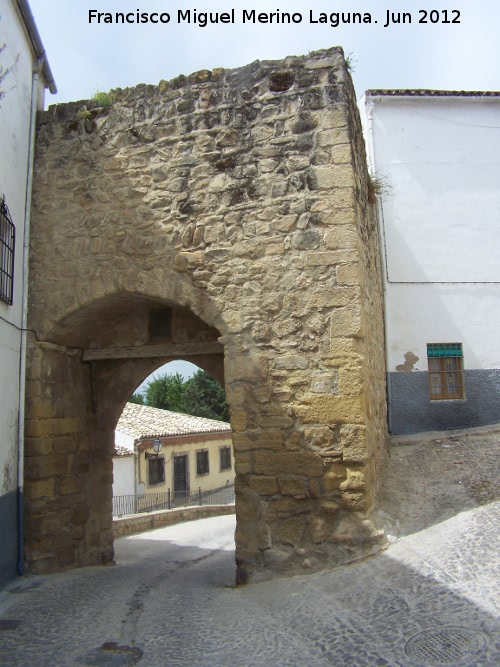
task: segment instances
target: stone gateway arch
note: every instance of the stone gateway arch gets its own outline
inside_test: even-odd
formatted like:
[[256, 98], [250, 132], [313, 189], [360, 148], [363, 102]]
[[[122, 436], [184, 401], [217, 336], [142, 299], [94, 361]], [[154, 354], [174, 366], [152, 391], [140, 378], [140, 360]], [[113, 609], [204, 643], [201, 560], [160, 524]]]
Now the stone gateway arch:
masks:
[[382, 299], [376, 225], [360, 124], [351, 80], [340, 47], [274, 62], [256, 62], [241, 69], [202, 71], [167, 82], [114, 91], [111, 105], [100, 108], [95, 101], [57, 105], [39, 114], [32, 209], [25, 463], [25, 555], [29, 571], [40, 573], [112, 561], [112, 461], [115, 425], [129, 395], [150, 372], [171, 359], [191, 359], [224, 384], [230, 409], [236, 471], [236, 551], [238, 583], [279, 572], [296, 572], [349, 562], [376, 549], [382, 536], [369, 519], [387, 446]]

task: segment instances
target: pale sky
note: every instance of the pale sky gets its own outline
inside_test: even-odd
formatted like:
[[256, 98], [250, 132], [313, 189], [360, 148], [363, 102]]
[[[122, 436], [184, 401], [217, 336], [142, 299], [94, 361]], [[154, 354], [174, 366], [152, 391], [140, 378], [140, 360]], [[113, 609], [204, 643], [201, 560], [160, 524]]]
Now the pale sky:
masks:
[[[276, 59], [338, 45], [355, 60], [354, 81], [358, 99], [367, 88], [499, 89], [500, 49], [498, 30], [500, 23], [500, 2], [496, 0], [321, 0], [274, 2], [259, 0], [201, 0], [197, 4], [179, 0], [29, 0], [59, 91], [57, 96], [47, 95], [47, 104], [90, 98], [96, 91], [161, 81], [202, 69], [239, 67], [258, 59]], [[141, 24], [117, 25], [89, 23], [89, 9], [101, 12], [166, 12], [171, 16], [168, 24]], [[178, 23], [178, 11], [229, 12], [235, 8], [235, 24], [210, 25], [204, 28], [196, 24]], [[258, 12], [301, 13], [302, 21], [296, 24], [242, 24], [242, 13], [254, 9]], [[371, 14], [372, 23], [331, 25], [311, 22], [320, 20], [321, 11], [329, 17], [331, 12]], [[388, 10], [392, 13], [410, 13], [412, 22], [384, 27]], [[427, 23], [418, 23], [427, 17]], [[431, 24], [431, 18], [440, 20]]]
[[[354, 65], [353, 77], [358, 100], [367, 88], [426, 88], [472, 90], [500, 90], [500, 40], [497, 35], [500, 22], [500, 0], [321, 0], [271, 2], [264, 0], [201, 0], [197, 4], [183, 0], [29, 0], [59, 91], [55, 97], [47, 92], [46, 104], [87, 99], [96, 92], [148, 83], [153, 84], [202, 69], [241, 67], [256, 60], [279, 59], [333, 46], [342, 46]], [[159, 25], [134, 23], [126, 25], [89, 22], [89, 10], [101, 12], [168, 12], [171, 22]], [[235, 12], [235, 23], [201, 26], [178, 21], [178, 10], [201, 12]], [[302, 22], [291, 25], [284, 23], [243, 23], [243, 10], [250, 11], [261, 12], [289, 12]], [[346, 21], [353, 12], [370, 13], [371, 23], [345, 23], [333, 28], [329, 16], [337, 11]], [[181, 372], [186, 378], [195, 370], [185, 362], [176, 362], [169, 367], [158, 369], [155, 374]], [[385, 24], [388, 12], [396, 14], [410, 13], [411, 22]], [[321, 24], [321, 13], [325, 13], [328, 23]]]
[[174, 375], [178, 372], [186, 380], [199, 370], [197, 366], [187, 361], [181, 360], [176, 360], [162, 366], [155, 371], [138, 387], [134, 393], [144, 393], [146, 388], [150, 381], [165, 374]]

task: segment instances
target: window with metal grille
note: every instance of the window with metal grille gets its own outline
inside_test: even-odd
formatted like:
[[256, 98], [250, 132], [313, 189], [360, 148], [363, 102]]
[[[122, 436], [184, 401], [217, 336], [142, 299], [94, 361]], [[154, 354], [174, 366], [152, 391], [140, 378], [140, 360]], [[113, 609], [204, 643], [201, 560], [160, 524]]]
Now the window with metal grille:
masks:
[[196, 452], [197, 470], [197, 475], [202, 476], [200, 475], [205, 475], [209, 474], [209, 455], [208, 450], [200, 450]]
[[165, 482], [165, 464], [164, 457], [152, 457], [148, 459], [148, 481], [150, 486], [159, 484]]
[[461, 343], [436, 343], [427, 345], [427, 351], [429, 374], [430, 400], [456, 400], [465, 398], [465, 386], [463, 364], [463, 352]]
[[13, 302], [14, 260], [15, 242], [15, 227], [13, 223], [7, 206], [5, 202], [5, 196], [0, 201], [0, 299], [11, 306]]
[[220, 460], [220, 472], [231, 468], [231, 446], [224, 446], [219, 448]]

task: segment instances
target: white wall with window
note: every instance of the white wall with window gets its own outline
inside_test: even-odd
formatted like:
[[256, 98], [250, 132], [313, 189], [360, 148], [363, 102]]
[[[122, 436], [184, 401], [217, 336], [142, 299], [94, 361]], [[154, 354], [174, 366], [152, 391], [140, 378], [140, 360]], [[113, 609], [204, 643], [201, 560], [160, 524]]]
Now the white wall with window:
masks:
[[[22, 330], [26, 321], [27, 254], [24, 247], [28, 236], [35, 117], [37, 109], [43, 108], [45, 87], [50, 84], [52, 92], [56, 90], [47, 61], [38, 62], [38, 56], [43, 49], [26, 0], [3, 0], [0, 15], [0, 209], [0, 368], [2, 381], [0, 385], [0, 499], [0, 515], [2, 519], [2, 539], [0, 543], [0, 582], [16, 574], [17, 560], [21, 568], [22, 558], [22, 523], [18, 518], [18, 508], [22, 502], [22, 474], [23, 407], [24, 401], [23, 342]], [[13, 243], [11, 222], [15, 229], [15, 247]]]
[[457, 93], [442, 91], [367, 91], [363, 101], [365, 131], [371, 171], [382, 192], [378, 196], [381, 246], [384, 270], [389, 426], [393, 434], [476, 426], [500, 422], [500, 263], [497, 256], [500, 243], [500, 93]]

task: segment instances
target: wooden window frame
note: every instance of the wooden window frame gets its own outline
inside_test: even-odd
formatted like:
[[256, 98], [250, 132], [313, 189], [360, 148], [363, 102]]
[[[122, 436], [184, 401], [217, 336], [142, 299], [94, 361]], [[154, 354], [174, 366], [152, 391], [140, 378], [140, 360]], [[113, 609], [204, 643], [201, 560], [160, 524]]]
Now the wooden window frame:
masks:
[[204, 476], [208, 475], [210, 471], [209, 464], [209, 454], [208, 449], [196, 450], [196, 466], [197, 476]]
[[[231, 446], [219, 446], [219, 454], [220, 472], [232, 469], [232, 463]], [[227, 458], [227, 452], [229, 452], [228, 460], [222, 460]]]
[[148, 487], [155, 486], [165, 483], [165, 461], [163, 456], [156, 457], [152, 455], [148, 460]]
[[463, 352], [461, 343], [433, 343], [427, 345], [429, 388], [429, 396], [431, 401], [440, 401], [461, 400], [465, 400], [465, 381], [463, 361]]

